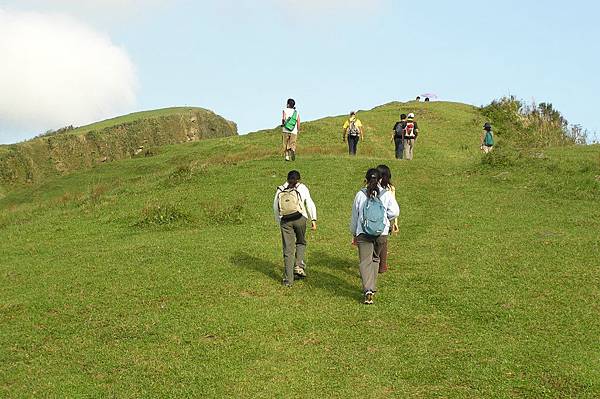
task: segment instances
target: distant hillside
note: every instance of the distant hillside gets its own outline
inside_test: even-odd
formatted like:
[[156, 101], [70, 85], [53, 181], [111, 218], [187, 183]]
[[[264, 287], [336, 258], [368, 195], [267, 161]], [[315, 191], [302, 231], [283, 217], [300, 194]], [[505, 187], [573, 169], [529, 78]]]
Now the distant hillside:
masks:
[[141, 112], [115, 118], [55, 134], [39, 137], [22, 143], [0, 147], [0, 186], [10, 186], [23, 183], [37, 183], [49, 176], [64, 174], [71, 171], [90, 167], [97, 164], [144, 154], [150, 155], [153, 147], [169, 144], [182, 143], [204, 139], [237, 135], [237, 125], [208, 110], [200, 108], [180, 107]]

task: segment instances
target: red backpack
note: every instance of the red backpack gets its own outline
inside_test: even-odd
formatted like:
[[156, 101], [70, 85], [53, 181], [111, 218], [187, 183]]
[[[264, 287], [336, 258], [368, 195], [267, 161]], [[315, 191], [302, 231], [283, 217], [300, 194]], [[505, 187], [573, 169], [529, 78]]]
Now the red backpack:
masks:
[[413, 121], [408, 121], [405, 128], [405, 137], [414, 138], [415, 136], [415, 131], [414, 133], [415, 125]]

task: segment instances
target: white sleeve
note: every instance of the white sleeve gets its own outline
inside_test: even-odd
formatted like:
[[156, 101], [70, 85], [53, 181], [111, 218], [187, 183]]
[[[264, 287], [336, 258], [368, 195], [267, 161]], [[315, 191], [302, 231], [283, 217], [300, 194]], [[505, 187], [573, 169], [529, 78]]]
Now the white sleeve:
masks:
[[317, 221], [317, 213], [316, 206], [314, 202], [311, 197], [308, 187], [307, 188], [304, 184], [303, 187], [304, 189], [303, 198], [310, 221], [311, 220]]
[[280, 191], [279, 187], [275, 193], [275, 197], [273, 203], [273, 208], [275, 221], [279, 224], [281, 222], [281, 218], [279, 212], [279, 203], [278, 198]]
[[388, 220], [392, 220], [398, 217], [400, 212], [399, 206], [395, 198], [395, 197], [391, 191], [388, 191], [385, 196], [386, 198], [386, 211]]
[[358, 223], [359, 215], [360, 200], [359, 196], [363, 194], [360, 191], [355, 197], [353, 204], [350, 225], [350, 231], [353, 236], [356, 235]]

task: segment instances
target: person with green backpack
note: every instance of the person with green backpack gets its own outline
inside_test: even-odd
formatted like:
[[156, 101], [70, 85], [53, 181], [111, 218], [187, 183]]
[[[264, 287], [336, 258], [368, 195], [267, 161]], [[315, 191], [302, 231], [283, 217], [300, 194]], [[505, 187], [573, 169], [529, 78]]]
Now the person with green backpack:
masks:
[[391, 191], [383, 189], [380, 185], [381, 174], [378, 169], [372, 168], [366, 172], [365, 181], [366, 187], [362, 189], [356, 194], [353, 205], [350, 226], [350, 231], [353, 236], [353, 242], [358, 248], [360, 262], [359, 266], [364, 296], [364, 304], [373, 304], [373, 297], [377, 290], [376, 286], [381, 254], [386, 242], [390, 229], [391, 221], [399, 216], [399, 206]]
[[302, 279], [306, 277], [304, 258], [306, 247], [306, 237], [307, 220], [311, 220], [311, 227], [314, 232], [317, 228], [317, 211], [307, 186], [300, 182], [301, 178], [299, 171], [293, 170], [288, 173], [287, 182], [277, 188], [273, 204], [273, 208], [275, 219], [280, 226], [282, 239], [284, 264], [285, 268], [283, 282], [283, 286], [292, 287], [295, 278]]
[[492, 127], [490, 123], [486, 122], [483, 127], [483, 132], [481, 136], [481, 142], [480, 149], [486, 154], [493, 150], [494, 142], [494, 136], [492, 131]]
[[300, 117], [295, 105], [295, 100], [288, 98], [286, 107], [283, 111], [282, 117], [283, 141], [283, 146], [284, 156], [286, 161], [295, 160], [297, 143], [297, 137], [300, 127]]

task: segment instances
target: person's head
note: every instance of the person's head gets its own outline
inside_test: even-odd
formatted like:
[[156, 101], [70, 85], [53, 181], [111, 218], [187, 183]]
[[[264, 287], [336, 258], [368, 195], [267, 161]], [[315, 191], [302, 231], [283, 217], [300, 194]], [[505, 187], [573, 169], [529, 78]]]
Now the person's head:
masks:
[[380, 185], [385, 188], [391, 185], [391, 177], [392, 177], [390, 168], [386, 165], [382, 164], [377, 166], [377, 169], [380, 174]]
[[484, 130], [489, 131], [493, 128], [492, 127], [490, 123], [488, 122], [486, 122], [483, 127]]
[[411, 120], [415, 118], [415, 117], [414, 113], [410, 113], [407, 115], [407, 119]]
[[287, 100], [287, 107], [290, 108], [295, 108], [295, 100], [290, 98], [290, 99]]
[[430, 101], [429, 97], [426, 97], [424, 101], [427, 102], [429, 102]]
[[350, 114], [350, 119], [352, 119], [356, 118], [356, 113], [357, 115], [356, 111], [352, 111]]
[[289, 187], [295, 187], [301, 179], [301, 177], [299, 171], [295, 170], [293, 170], [289, 172], [287, 176], [287, 180]]
[[370, 168], [367, 172], [365, 176], [366, 186], [367, 184], [367, 191], [368, 195], [374, 197], [379, 194], [379, 187], [378, 187], [381, 176], [377, 168]]
[[407, 116], [407, 115], [403, 113], [403, 114], [400, 115], [400, 120], [406, 120]]
[[416, 101], [420, 101], [421, 97], [419, 96], [417, 96], [416, 99]]

